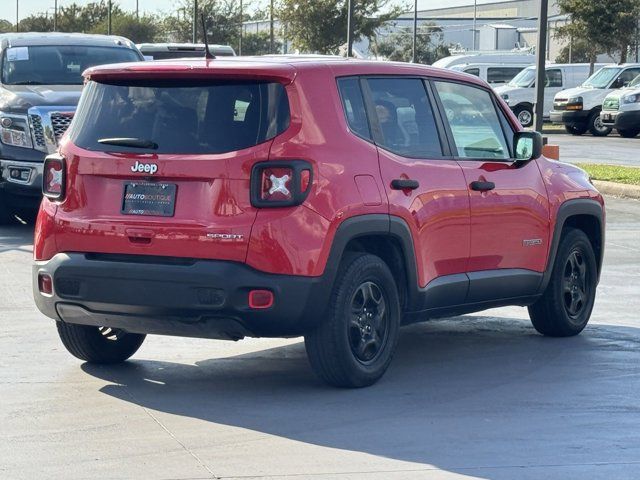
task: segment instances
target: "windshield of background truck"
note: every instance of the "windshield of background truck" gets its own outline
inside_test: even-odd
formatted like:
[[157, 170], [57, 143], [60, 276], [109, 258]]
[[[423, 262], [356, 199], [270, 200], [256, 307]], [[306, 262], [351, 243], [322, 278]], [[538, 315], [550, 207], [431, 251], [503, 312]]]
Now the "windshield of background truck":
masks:
[[639, 87], [640, 85], [640, 75], [638, 75], [630, 82], [628, 86], [629, 88], [634, 87]]
[[622, 69], [620, 68], [608, 68], [606, 67], [599, 70], [590, 77], [584, 82], [582, 86], [602, 89], [607, 87], [610, 83], [618, 74]]
[[137, 52], [129, 48], [115, 47], [81, 46], [70, 45], [54, 46], [33, 46], [11, 47], [4, 51], [2, 61], [2, 83], [6, 85], [83, 85], [82, 71], [92, 66], [113, 63], [137, 61], [141, 60]]
[[522, 88], [528, 88], [532, 83], [535, 79], [535, 68], [525, 68], [512, 79], [507, 85]]
[[115, 80], [111, 83], [88, 82], [84, 90], [75, 116], [69, 131], [69, 138], [77, 146], [88, 150], [118, 152], [145, 151], [141, 149], [103, 140], [126, 138], [155, 147], [142, 147], [147, 151], [160, 154], [212, 154], [230, 152], [252, 147], [273, 138], [288, 128], [290, 116], [288, 99], [284, 87], [279, 83], [260, 81], [229, 80], [225, 81], [172, 79], [168, 80]]

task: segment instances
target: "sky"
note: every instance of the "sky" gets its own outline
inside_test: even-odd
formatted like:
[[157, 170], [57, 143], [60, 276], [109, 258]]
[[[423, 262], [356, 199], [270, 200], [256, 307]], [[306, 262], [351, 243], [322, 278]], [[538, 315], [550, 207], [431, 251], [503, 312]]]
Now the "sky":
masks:
[[[19, 13], [20, 19], [35, 13], [44, 12], [48, 10], [52, 14], [54, 7], [54, 0], [17, 0], [19, 5]], [[139, 4], [140, 12], [156, 13], [160, 11], [169, 12], [173, 11], [179, 2], [176, 0], [138, 0]], [[463, 5], [472, 5], [474, 0], [418, 0], [418, 9], [447, 7]], [[16, 0], [0, 0], [0, 18], [8, 20], [15, 24], [16, 12]], [[113, 0], [113, 3], [119, 4], [122, 9], [126, 10], [135, 11], [136, 4], [136, 0]], [[87, 4], [92, 0], [58, 0], [58, 6], [65, 6], [72, 3]], [[245, 0], [245, 4], [253, 5], [266, 4], [268, 0]], [[413, 6], [413, 1], [407, 0], [398, 0], [398, 3]], [[497, 0], [478, 0], [478, 4], [489, 3]]]

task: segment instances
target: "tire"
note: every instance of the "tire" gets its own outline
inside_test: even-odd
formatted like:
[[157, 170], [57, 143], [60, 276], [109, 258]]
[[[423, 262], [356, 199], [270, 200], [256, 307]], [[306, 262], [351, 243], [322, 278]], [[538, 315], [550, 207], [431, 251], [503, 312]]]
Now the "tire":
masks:
[[640, 131], [640, 129], [619, 129], [617, 130], [620, 136], [626, 138], [633, 138], [637, 136]]
[[555, 337], [564, 337], [577, 335], [584, 329], [589, 320], [594, 304], [597, 280], [597, 269], [595, 256], [590, 241], [583, 231], [573, 228], [566, 228], [562, 234], [549, 284], [541, 298], [528, 308], [531, 321], [535, 329], [543, 335]]
[[593, 111], [589, 117], [588, 124], [588, 129], [591, 134], [598, 137], [603, 137], [609, 135], [613, 129], [610, 127], [608, 127], [603, 124], [600, 118], [600, 111]]
[[305, 345], [308, 357], [313, 370], [323, 381], [333, 386], [355, 388], [371, 385], [381, 378], [390, 364], [397, 344], [401, 314], [398, 290], [393, 276], [387, 264], [377, 256], [361, 253], [348, 253], [342, 262], [333, 287], [325, 318], [318, 328], [305, 336]]
[[573, 125], [565, 125], [565, 128], [566, 132], [572, 135], [577, 135], [575, 136], [583, 135], [587, 130], [587, 126], [585, 125], [581, 125], [577, 126]]
[[532, 108], [524, 105], [518, 105], [514, 110], [514, 114], [515, 114], [520, 124], [524, 127], [530, 127], [533, 123], [533, 112]]
[[57, 320], [57, 329], [61, 340], [66, 349], [74, 356], [89, 363], [104, 364], [112, 364], [124, 362], [137, 351], [145, 339], [145, 335], [130, 333], [114, 329], [65, 323]]

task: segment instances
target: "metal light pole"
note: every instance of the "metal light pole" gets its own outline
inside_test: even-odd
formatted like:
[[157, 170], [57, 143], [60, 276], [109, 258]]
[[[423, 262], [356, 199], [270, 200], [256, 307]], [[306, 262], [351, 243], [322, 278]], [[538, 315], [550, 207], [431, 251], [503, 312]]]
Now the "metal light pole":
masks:
[[55, 0], [54, 5], [54, 18], [53, 29], [55, 33], [57, 30], [57, 26], [58, 8], [58, 0]]
[[347, 11], [347, 57], [352, 57], [353, 53], [353, 0], [348, 0]]
[[193, 18], [192, 29], [192, 43], [196, 44], [197, 40], [197, 26], [198, 8], [198, 4], [197, 0], [194, 0]]
[[544, 102], [544, 94], [546, 74], [545, 69], [545, 64], [547, 40], [548, 0], [540, 0], [540, 6], [538, 28], [538, 36], [536, 50], [536, 92], [535, 115], [535, 130], [541, 133], [543, 126]]
[[238, 55], [242, 56], [242, 49], [243, 29], [243, 0], [240, 0], [240, 31], [239, 38], [238, 51]]
[[108, 30], [107, 34], [110, 35], [112, 34], [112, 0], [109, 0], [108, 5]]
[[474, 7], [473, 28], [473, 33], [472, 31], [473, 37], [472, 42], [473, 48], [471, 48], [475, 51], [477, 47], [476, 42], [476, 38], [477, 10], [477, 0], [474, 0]]
[[417, 9], [417, 0], [415, 0], [414, 3], [414, 7], [413, 30], [413, 34], [412, 57], [412, 63], [416, 63], [417, 59], [417, 16], [418, 18]]
[[139, 0], [136, 0], [136, 20], [140, 21], [139, 20]]
[[16, 0], [16, 32], [20, 31], [19, 30], [19, 0]]
[[272, 55], [274, 52], [274, 0], [271, 0], [270, 3], [270, 49], [269, 51]]

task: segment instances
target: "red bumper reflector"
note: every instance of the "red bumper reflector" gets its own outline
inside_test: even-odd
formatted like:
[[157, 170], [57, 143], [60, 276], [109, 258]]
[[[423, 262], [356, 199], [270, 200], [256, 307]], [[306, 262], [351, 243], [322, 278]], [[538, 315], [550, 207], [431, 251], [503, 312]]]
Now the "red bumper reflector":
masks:
[[44, 294], [51, 295], [53, 290], [52, 284], [52, 280], [51, 276], [47, 274], [39, 273], [38, 276], [38, 287], [40, 292]]
[[253, 309], [264, 309], [269, 308], [273, 305], [274, 301], [274, 296], [272, 292], [268, 290], [253, 290], [249, 292], [249, 307]]

